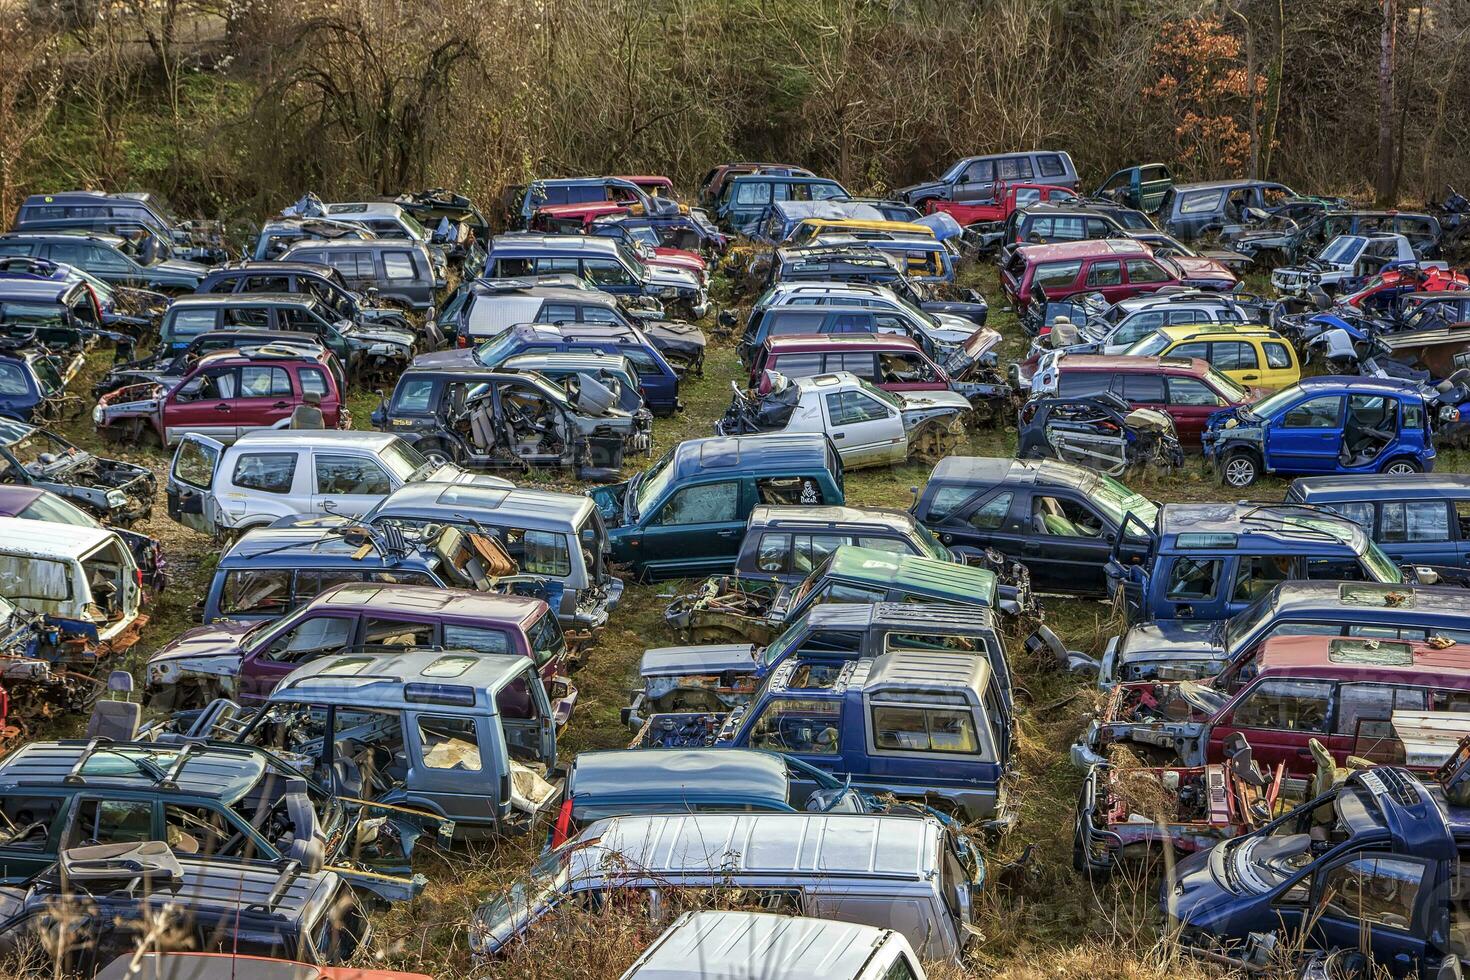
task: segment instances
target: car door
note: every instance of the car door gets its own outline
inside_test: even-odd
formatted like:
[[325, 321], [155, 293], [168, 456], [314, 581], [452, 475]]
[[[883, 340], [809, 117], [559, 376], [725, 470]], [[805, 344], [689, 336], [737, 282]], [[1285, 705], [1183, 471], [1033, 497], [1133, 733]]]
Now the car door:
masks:
[[64, 825], [69, 812], [69, 791], [50, 791], [38, 789], [9, 793], [0, 800], [0, 810], [8, 835], [0, 847], [0, 880], [11, 882], [22, 881], [53, 863], [61, 846]]
[[[1435, 963], [1426, 963], [1425, 923], [1431, 931], [1442, 920], [1446, 891], [1432, 887], [1437, 877], [1427, 859], [1410, 854], [1355, 849], [1326, 863], [1313, 873], [1310, 904], [1311, 945], [1326, 949], [1336, 948], [1357, 949], [1368, 942], [1374, 960], [1381, 964], [1424, 964], [1424, 976], [1435, 975]], [[1463, 901], [1462, 897], [1454, 899], [1456, 905]]]
[[822, 396], [822, 410], [825, 416], [825, 428], [847, 466], [900, 462], [907, 456], [908, 442], [899, 413], [861, 390], [829, 392]]
[[1020, 560], [1030, 569], [1033, 583], [1039, 590], [1095, 594], [1106, 593], [1105, 566], [1111, 556], [1113, 536], [1116, 532], [1107, 518], [1078, 492], [1063, 487], [1034, 491], [1031, 496], [1027, 533], [1023, 539]]
[[358, 616], [351, 614], [326, 615], [313, 612], [293, 618], [272, 630], [247, 650], [242, 659], [237, 683], [241, 702], [264, 701], [279, 682], [301, 664], [353, 647], [357, 642]]
[[994, 197], [995, 161], [990, 159], [972, 161], [961, 172], [952, 188], [951, 197], [955, 202], [971, 202], [989, 200]]
[[1449, 501], [1441, 499], [1385, 501], [1379, 507], [1379, 527], [1376, 540], [1394, 560], [1403, 563], [1446, 566], [1459, 566], [1461, 544], [1454, 535]]
[[1342, 443], [1342, 418], [1344, 399], [1342, 395], [1309, 395], [1301, 398], [1278, 413], [1270, 422], [1266, 436], [1268, 465], [1285, 472], [1296, 473], [1331, 472], [1337, 470]]
[[1296, 354], [1291, 345], [1281, 340], [1262, 339], [1253, 342], [1259, 349], [1262, 369], [1258, 380], [1249, 383], [1257, 387], [1276, 389], [1299, 382], [1301, 371]]
[[1206, 422], [1210, 415], [1227, 405], [1227, 400], [1208, 386], [1203, 380], [1193, 377], [1170, 375], [1165, 378], [1168, 413], [1174, 421], [1179, 439], [1184, 448], [1191, 450], [1199, 449]]
[[1221, 711], [1210, 729], [1208, 754], [1210, 762], [1223, 762], [1225, 741], [1234, 733], [1242, 733], [1252, 748], [1255, 761], [1267, 772], [1284, 763], [1288, 775], [1311, 776], [1316, 770], [1309, 746], [1310, 739], [1329, 736], [1337, 690], [1335, 683], [1325, 680], [1268, 676], [1258, 678]]
[[654, 575], [677, 572], [680, 576], [731, 571], [744, 533], [744, 522], [751, 505], [745, 498], [748, 491], [742, 478], [720, 480], [707, 480], [678, 487], [670, 493], [648, 518], [642, 538], [644, 563]]
[[1150, 335], [1165, 324], [1165, 312], [1144, 310], [1127, 317], [1113, 331], [1104, 344], [1102, 352], [1110, 355], [1121, 354], [1138, 341]]
[[1137, 295], [1154, 292], [1161, 288], [1174, 282], [1173, 277], [1152, 258], [1141, 257], [1126, 260], [1125, 265], [1127, 280], [1127, 285], [1114, 290], [1112, 294], [1107, 296], [1110, 302]]
[[1165, 377], [1157, 374], [1124, 373], [1114, 376], [1111, 389], [1116, 392], [1133, 407], [1152, 409], [1169, 414]]
[[168, 514], [172, 520], [201, 533], [213, 534], [215, 530], [214, 504], [212, 494], [213, 481], [224, 446], [220, 441], [207, 436], [192, 434], [181, 439], [170, 466], [166, 492]]
[[1264, 375], [1261, 366], [1260, 352], [1248, 338], [1241, 340], [1219, 340], [1210, 342], [1208, 359], [1213, 368], [1247, 387], [1262, 384]]
[[288, 421], [297, 403], [289, 371], [285, 366], [265, 364], [261, 365], [246, 364], [239, 368], [239, 392], [235, 404], [236, 435], [243, 435], [251, 431], [278, 427]]
[[311, 514], [360, 517], [379, 503], [394, 488], [389, 474], [371, 453], [330, 452], [318, 450], [313, 452], [313, 471], [314, 483], [311, 501]]
[[184, 435], [191, 433], [211, 436], [231, 443], [237, 436], [236, 406], [239, 387], [238, 373], [236, 367], [219, 367], [197, 373], [166, 396], [162, 410], [165, 441], [171, 445]]

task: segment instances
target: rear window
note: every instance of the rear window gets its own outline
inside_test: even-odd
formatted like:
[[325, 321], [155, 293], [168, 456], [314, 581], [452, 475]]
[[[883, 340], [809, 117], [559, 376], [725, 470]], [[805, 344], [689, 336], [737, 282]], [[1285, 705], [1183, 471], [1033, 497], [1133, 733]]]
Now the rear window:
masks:
[[1065, 175], [1065, 168], [1059, 155], [1051, 154], [1042, 154], [1037, 157], [1037, 163], [1042, 177], [1056, 177]]
[[1082, 261], [1078, 261], [1046, 263], [1039, 265], [1034, 272], [1032, 282], [1033, 286], [1052, 287], [1070, 285], [1075, 282], [1082, 267]]
[[1063, 372], [1058, 379], [1058, 395], [1065, 398], [1094, 396], [1108, 390], [1114, 376], [1103, 372]]
[[179, 310], [173, 318], [170, 328], [170, 335], [176, 338], [193, 337], [213, 329], [216, 323], [217, 311], [213, 309], [199, 310], [186, 310]]
[[1179, 205], [1179, 213], [1184, 214], [1207, 213], [1217, 210], [1223, 194], [1221, 190], [1193, 191], [1182, 196]]
[[15, 555], [0, 555], [0, 586], [8, 599], [17, 600], [65, 601], [72, 598], [72, 585], [69, 567], [65, 562]]

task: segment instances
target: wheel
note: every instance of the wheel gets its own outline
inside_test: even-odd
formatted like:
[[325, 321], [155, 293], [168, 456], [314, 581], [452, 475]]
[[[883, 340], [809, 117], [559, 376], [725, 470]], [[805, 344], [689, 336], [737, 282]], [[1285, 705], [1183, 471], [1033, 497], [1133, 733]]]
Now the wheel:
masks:
[[436, 466], [440, 466], [457, 462], [453, 449], [441, 442], [435, 441], [422, 444], [418, 448], [427, 461]]
[[1221, 482], [1233, 489], [1241, 489], [1248, 488], [1256, 482], [1260, 474], [1260, 465], [1254, 454], [1246, 450], [1236, 450], [1227, 454], [1222, 462], [1220, 469]]
[[1386, 475], [1402, 476], [1421, 472], [1421, 468], [1418, 463], [1410, 459], [1399, 458], [1391, 461], [1381, 471]]
[[935, 463], [945, 458], [957, 447], [959, 439], [953, 421], [934, 420], [919, 426], [910, 441], [911, 455], [920, 461], [927, 463]]

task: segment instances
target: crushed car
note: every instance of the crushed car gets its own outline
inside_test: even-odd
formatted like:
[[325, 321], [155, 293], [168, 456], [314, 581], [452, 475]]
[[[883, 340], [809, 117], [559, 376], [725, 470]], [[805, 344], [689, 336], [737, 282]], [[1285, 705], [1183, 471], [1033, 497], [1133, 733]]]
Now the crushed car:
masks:
[[0, 418], [0, 483], [48, 490], [72, 502], [102, 520], [124, 528], [151, 515], [157, 479], [151, 470], [139, 465], [93, 455], [48, 430], [14, 420]]
[[1113, 476], [1140, 469], [1174, 470], [1184, 463], [1183, 451], [1173, 420], [1166, 412], [1149, 408], [1135, 408], [1112, 391], [1088, 397], [1042, 397], [1025, 402], [1018, 415], [1018, 458], [1035, 460], [1050, 459], [1076, 464]]

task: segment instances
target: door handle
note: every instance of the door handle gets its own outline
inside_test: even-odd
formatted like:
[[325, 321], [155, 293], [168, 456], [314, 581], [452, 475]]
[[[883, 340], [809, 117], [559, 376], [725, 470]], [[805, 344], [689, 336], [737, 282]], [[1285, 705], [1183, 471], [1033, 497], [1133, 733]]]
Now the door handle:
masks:
[[290, 407], [289, 404], [283, 401], [279, 401], [274, 403], [272, 407], [277, 409], [281, 409], [285, 408]]
[[841, 433], [837, 433], [831, 436], [834, 441], [845, 439], [845, 434]]
[[724, 538], [734, 538], [738, 532], [739, 533], [737, 529], [725, 529], [717, 532], [717, 536]]
[[1296, 750], [1296, 755], [1300, 757], [1307, 758], [1311, 757], [1313, 752], [1308, 748], [1300, 748]]
[[224, 403], [220, 403], [215, 406], [215, 410], [219, 412], [228, 412], [232, 410], [229, 405]]
[[1242, 375], [1240, 380], [1247, 381], [1254, 381], [1259, 379], [1259, 376], [1253, 374], [1251, 375]]
[[1040, 554], [1040, 544], [1036, 542], [1028, 542], [1023, 543], [1023, 552], [1027, 554]]

